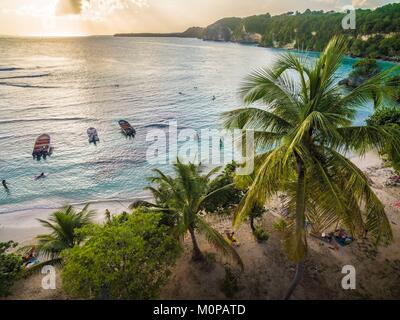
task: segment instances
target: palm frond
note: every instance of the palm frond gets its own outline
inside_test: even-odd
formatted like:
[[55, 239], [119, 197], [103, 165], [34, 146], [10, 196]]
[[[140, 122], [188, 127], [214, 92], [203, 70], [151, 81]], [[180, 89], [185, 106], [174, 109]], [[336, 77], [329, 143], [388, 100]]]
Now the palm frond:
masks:
[[365, 208], [365, 215], [364, 219], [365, 229], [374, 239], [377, 244], [389, 244], [393, 239], [393, 235], [389, 220], [386, 215], [384, 206], [369, 186], [368, 179], [362, 171], [358, 167], [345, 157], [339, 153], [333, 150], [330, 150], [331, 155], [336, 163], [337, 171], [344, 180], [345, 186], [344, 193], [351, 193], [357, 201], [360, 206]]
[[284, 189], [283, 185], [291, 178], [289, 178], [293, 173], [290, 161], [284, 161], [284, 156], [286, 152], [286, 147], [282, 146], [267, 153], [262, 157], [257, 157], [256, 166], [255, 177], [245, 196], [240, 203], [234, 215], [233, 225], [236, 229], [243, 221], [249, 215], [255, 204], [262, 206], [275, 194], [280, 190]]
[[243, 271], [244, 267], [242, 260], [239, 255], [236, 251], [219, 232], [214, 229], [205, 221], [199, 216], [197, 216], [196, 221], [196, 226], [199, 232], [204, 235], [209, 243], [213, 245], [216, 249], [225, 255], [231, 257], [241, 268]]

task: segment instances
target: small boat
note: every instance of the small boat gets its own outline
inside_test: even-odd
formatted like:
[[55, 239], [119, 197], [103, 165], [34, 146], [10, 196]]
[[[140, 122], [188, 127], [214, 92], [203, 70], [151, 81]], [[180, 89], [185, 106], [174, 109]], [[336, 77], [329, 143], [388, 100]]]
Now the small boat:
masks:
[[93, 143], [95, 144], [100, 141], [98, 135], [97, 130], [95, 128], [91, 127], [92, 128], [87, 129], [88, 139], [89, 139], [89, 143]]
[[32, 155], [34, 159], [40, 160], [41, 158], [46, 159], [46, 157], [51, 155], [52, 151], [52, 149], [50, 146], [50, 142], [51, 140], [49, 135], [47, 134], [41, 134], [36, 140], [33, 151]]
[[126, 136], [131, 137], [135, 137], [136, 133], [135, 129], [130, 125], [130, 123], [124, 120], [121, 120], [118, 122], [120, 126], [122, 131]]

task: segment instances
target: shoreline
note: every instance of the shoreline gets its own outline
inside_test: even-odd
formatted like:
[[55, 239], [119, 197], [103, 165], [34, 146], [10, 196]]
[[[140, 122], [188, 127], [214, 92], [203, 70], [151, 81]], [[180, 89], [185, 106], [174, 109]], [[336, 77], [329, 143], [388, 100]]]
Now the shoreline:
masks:
[[[358, 299], [368, 297], [372, 299], [398, 299], [400, 292], [397, 285], [398, 276], [396, 276], [400, 259], [400, 253], [398, 249], [400, 238], [400, 211], [391, 204], [400, 198], [400, 189], [385, 186], [385, 181], [392, 173], [390, 168], [386, 168], [376, 152], [369, 152], [363, 157], [347, 155], [352, 162], [368, 175], [371, 180], [371, 186], [384, 205], [393, 230], [394, 240], [388, 247], [379, 247], [379, 252], [374, 249], [367, 240], [359, 239], [348, 246], [333, 250], [331, 246], [315, 238], [309, 237], [309, 252], [305, 277], [293, 296], [294, 300], [323, 299]], [[243, 223], [237, 231], [236, 235], [240, 241], [240, 245], [236, 249], [247, 268], [238, 277], [239, 290], [235, 293], [235, 299], [254, 300], [280, 299], [291, 282], [295, 269], [282, 250], [282, 234], [274, 230], [274, 223], [278, 220], [274, 214], [267, 214], [256, 222], [262, 228], [270, 235], [269, 240], [265, 243], [256, 242], [248, 223]], [[201, 299], [222, 300], [227, 298], [221, 288], [221, 283], [225, 276], [225, 267], [226, 259], [218, 256], [211, 269], [204, 269], [194, 266], [192, 262], [192, 248], [190, 237], [185, 237], [183, 244], [183, 251], [182, 255], [171, 270], [171, 277], [162, 289], [160, 295], [161, 299], [174, 300]], [[38, 273], [16, 283], [13, 288], [13, 295], [6, 299], [27, 300], [62, 300], [71, 299], [62, 291], [62, 280], [59, 276], [56, 290], [41, 290], [42, 275]], [[31, 222], [36, 218], [32, 212], [28, 220], [22, 213], [19, 213], [22, 223], [12, 229], [10, 224], [5, 230], [15, 237], [19, 236], [19, 246], [33, 244], [35, 235], [43, 233], [43, 229], [32, 226]], [[363, 283], [357, 290], [344, 290], [339, 286], [343, 275], [340, 271], [342, 265], [353, 265], [357, 270], [357, 283]], [[122, 212], [130, 203], [104, 202], [95, 204], [92, 208], [98, 210], [95, 222], [104, 221], [103, 209], [107, 208], [114, 214]], [[206, 219], [220, 234], [232, 227], [232, 221], [229, 216], [207, 215]], [[205, 252], [216, 254], [214, 247], [207, 242], [205, 238], [198, 236], [199, 247]], [[277, 197], [267, 205], [271, 212], [279, 213], [281, 206], [281, 200]], [[13, 214], [8, 214], [11, 223], [15, 218]], [[4, 235], [0, 227], [0, 238]], [[44, 216], [50, 212], [40, 212]], [[4, 221], [0, 214], [0, 224]]]
[[[0, 214], [0, 242], [9, 241], [11, 240], [19, 243], [19, 245], [25, 245], [33, 241], [36, 236], [47, 231], [36, 219], [47, 219], [51, 213], [58, 209], [62, 208], [62, 206], [56, 207], [52, 208], [25, 208]], [[71, 203], [75, 208], [80, 209], [85, 205], [89, 203], [91, 209], [96, 211], [95, 222], [102, 222], [104, 219], [104, 213], [107, 208], [112, 215], [119, 214], [130, 209], [127, 207], [136, 200], [149, 200], [152, 196], [143, 194], [143, 196], [138, 196], [131, 199], [110, 199], [75, 203]], [[352, 162], [356, 164], [363, 171], [369, 168], [382, 166], [382, 161], [376, 153], [371, 151], [363, 157], [355, 156], [349, 156]]]
[[[38, 208], [27, 208], [2, 214], [0, 214], [0, 242], [14, 241], [21, 245], [26, 245], [32, 242], [37, 235], [44, 233], [46, 233], [46, 228], [43, 227], [37, 219], [48, 219], [51, 213], [63, 207], [46, 208], [44, 209]], [[138, 197], [131, 199], [125, 199], [103, 200], [78, 203], [71, 204], [78, 210], [83, 208], [86, 204], [90, 204], [90, 209], [96, 211], [94, 222], [101, 223], [104, 219], [104, 214], [106, 209], [110, 211], [112, 216], [129, 210], [129, 205], [136, 200], [143, 200], [152, 198], [148, 196], [146, 197]]]
[[[27, 207], [17, 208], [17, 206], [23, 206], [26, 202], [22, 202], [16, 205], [9, 210], [4, 211], [0, 211], [0, 222], [2, 216], [12, 214], [16, 214], [28, 211], [35, 210], [56, 210], [62, 208], [66, 204], [79, 207], [87, 204], [94, 205], [105, 203], [129, 202], [131, 203], [137, 200], [148, 200], [152, 198], [151, 194], [143, 191], [136, 196], [132, 197], [124, 198], [111, 198], [81, 201], [76, 202], [72, 200], [62, 199], [58, 201], [53, 201], [54, 205], [41, 205], [39, 204], [35, 206]], [[5, 207], [9, 205], [1, 205], [0, 204], [0, 208], [3, 206]]]
[[[392, 226], [395, 241], [387, 247], [380, 247], [379, 252], [371, 248], [369, 240], [359, 239], [348, 246], [333, 250], [331, 246], [315, 238], [309, 237], [309, 252], [305, 277], [293, 296], [294, 300], [323, 299], [358, 299], [368, 297], [372, 299], [398, 299], [400, 292], [396, 285], [398, 281], [397, 272], [400, 261], [399, 243], [400, 239], [400, 221], [399, 210], [392, 206], [394, 200], [399, 199], [400, 191], [398, 187], [392, 188], [384, 186], [386, 179], [392, 174], [391, 169], [385, 167], [376, 153], [370, 152], [364, 157], [348, 157], [371, 178], [371, 185], [386, 208], [387, 214]], [[248, 223], [243, 223], [237, 231], [237, 236], [241, 244], [236, 249], [247, 268], [238, 277], [239, 289], [235, 294], [235, 300], [273, 300], [280, 299], [291, 282], [295, 267], [287, 258], [282, 249], [282, 235], [274, 231], [273, 225], [277, 218], [274, 214], [268, 214], [256, 222], [271, 236], [267, 243], [256, 242]], [[227, 298], [221, 289], [221, 282], [224, 278], [226, 259], [218, 256], [211, 270], [204, 270], [194, 267], [191, 260], [192, 250], [190, 238], [186, 237], [183, 243], [183, 253], [171, 271], [171, 277], [160, 293], [160, 298], [170, 300], [179, 299], [183, 300], [194, 299], [222, 300]], [[15, 284], [12, 295], [7, 299], [27, 300], [50, 299], [64, 300], [70, 298], [62, 291], [62, 278], [57, 276], [57, 290], [41, 290], [42, 275], [38, 273]], [[357, 290], [344, 290], [338, 286], [343, 277], [340, 271], [342, 265], [351, 265], [357, 268], [357, 283], [363, 283]], [[231, 228], [233, 222], [229, 216], [207, 215], [206, 220], [221, 233]], [[198, 237], [199, 245], [205, 253], [216, 254], [214, 247], [208, 243], [204, 237]], [[104, 202], [102, 208], [112, 209], [112, 213], [119, 213], [127, 204], [121, 204]], [[279, 213], [281, 206], [281, 200], [277, 197], [268, 204], [271, 212]], [[27, 232], [23, 230], [24, 226], [19, 230], [13, 230], [14, 234], [19, 233], [32, 242], [33, 236], [29, 239]], [[103, 216], [100, 210], [96, 220], [101, 221]], [[28, 231], [33, 235], [34, 231], [31, 227]], [[102, 207], [98, 204], [96, 210]]]
[[[233, 41], [217, 40], [206, 39], [195, 37], [182, 36], [178, 33], [164, 34], [154, 34], [150, 33], [142, 34], [115, 34], [110, 36], [117, 38], [162, 38], [195, 39], [200, 40], [206, 42], [229, 43], [247, 46], [252, 46], [261, 48], [281, 50], [288, 52], [307, 53], [311, 53], [320, 54], [322, 51], [302, 50], [294, 48], [280, 47], [272, 47], [264, 45], [258, 42]], [[375, 59], [379, 62], [391, 63], [395, 65], [400, 65], [400, 58], [393, 58], [388, 56], [386, 57], [379, 57]], [[369, 56], [356, 56], [349, 53], [345, 54], [345, 58], [360, 59], [367, 59]]]

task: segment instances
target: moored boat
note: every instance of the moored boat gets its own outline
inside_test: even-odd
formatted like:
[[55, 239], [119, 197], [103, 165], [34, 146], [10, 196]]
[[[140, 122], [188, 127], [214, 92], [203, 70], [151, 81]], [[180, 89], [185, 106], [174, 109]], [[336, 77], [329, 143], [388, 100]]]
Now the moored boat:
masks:
[[39, 160], [43, 157], [45, 160], [47, 156], [50, 156], [52, 152], [52, 148], [50, 146], [51, 139], [49, 135], [47, 134], [42, 134], [36, 139], [34, 147], [32, 154], [33, 158]]
[[98, 135], [97, 130], [95, 128], [91, 127], [92, 128], [88, 128], [87, 131], [89, 142], [89, 143], [93, 143], [95, 144], [100, 141]]
[[129, 122], [125, 120], [120, 120], [119, 123], [120, 126], [122, 131], [126, 136], [131, 137], [135, 137], [136, 133], [135, 129], [131, 126]]

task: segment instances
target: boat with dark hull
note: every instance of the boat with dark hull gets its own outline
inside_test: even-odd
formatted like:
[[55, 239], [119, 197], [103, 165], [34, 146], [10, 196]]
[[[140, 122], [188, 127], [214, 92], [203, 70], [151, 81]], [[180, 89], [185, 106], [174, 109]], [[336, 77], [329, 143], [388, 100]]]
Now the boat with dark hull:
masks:
[[135, 137], [136, 133], [136, 130], [132, 127], [128, 121], [124, 120], [121, 120], [118, 122], [122, 131], [126, 136], [131, 137]]
[[89, 143], [93, 143], [95, 144], [100, 141], [97, 131], [95, 128], [91, 127], [92, 128], [88, 128], [87, 131], [89, 142]]

